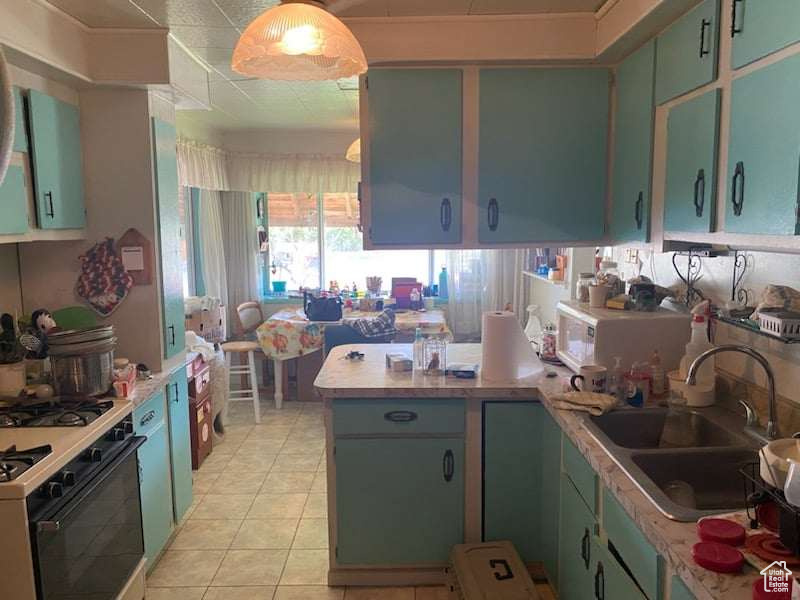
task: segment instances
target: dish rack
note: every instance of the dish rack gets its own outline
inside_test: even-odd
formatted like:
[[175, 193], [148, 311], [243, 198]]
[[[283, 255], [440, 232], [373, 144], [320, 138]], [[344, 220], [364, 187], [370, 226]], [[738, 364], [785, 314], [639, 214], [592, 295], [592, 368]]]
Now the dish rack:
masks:
[[779, 312], [761, 312], [758, 314], [760, 330], [776, 337], [795, 340], [800, 339], [800, 313], [787, 311]]
[[796, 555], [800, 557], [800, 508], [794, 506], [787, 502], [783, 492], [766, 483], [759, 474], [759, 462], [751, 462], [738, 470], [743, 477], [744, 484], [745, 504], [751, 529], [758, 529], [759, 523], [756, 507], [770, 500], [774, 502], [778, 509], [779, 518], [778, 527], [778, 536], [782, 544]]

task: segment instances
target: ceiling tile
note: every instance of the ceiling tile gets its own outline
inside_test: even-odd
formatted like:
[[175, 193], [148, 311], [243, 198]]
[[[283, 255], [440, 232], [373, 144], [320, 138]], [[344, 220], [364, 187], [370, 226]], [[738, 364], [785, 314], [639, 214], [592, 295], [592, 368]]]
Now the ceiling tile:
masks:
[[227, 17], [238, 27], [243, 29], [258, 16], [267, 10], [279, 4], [281, 0], [214, 0]]
[[[389, 16], [388, 0], [330, 0], [328, 3], [329, 9], [338, 16], [343, 17], [368, 17]], [[433, 2], [436, 0], [429, 0]]]
[[233, 49], [238, 41], [239, 37], [239, 32], [232, 27], [206, 27], [184, 26], [174, 26], [169, 29], [174, 36], [184, 44], [192, 48], [224, 48]]
[[229, 22], [219, 9], [213, 0], [130, 0], [130, 2], [138, 6], [145, 12], [161, 20], [163, 24], [171, 26], [180, 25], [231, 26]]
[[55, 6], [89, 27], [102, 28], [106, 27], [129, 28], [155, 28], [161, 26], [161, 22], [156, 22], [127, 0], [49, 0], [50, 5]]
[[546, 13], [587, 12], [594, 12], [603, 4], [604, 0], [473, 0], [469, 14], [523, 14]]
[[412, 16], [423, 15], [427, 16], [450, 15], [466, 15], [473, 0], [388, 0], [388, 10], [390, 16]]

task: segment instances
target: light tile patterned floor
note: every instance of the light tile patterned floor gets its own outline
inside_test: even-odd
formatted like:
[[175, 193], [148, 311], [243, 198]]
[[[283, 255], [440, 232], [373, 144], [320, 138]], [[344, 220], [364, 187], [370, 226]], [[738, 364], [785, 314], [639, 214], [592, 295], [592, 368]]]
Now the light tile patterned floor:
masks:
[[[289, 402], [278, 412], [271, 403], [262, 402], [262, 425], [253, 425], [252, 405], [240, 402], [232, 406], [225, 442], [218, 444], [193, 479], [194, 501], [171, 543], [148, 578], [147, 600], [448, 600], [445, 588], [430, 587], [376, 588], [330, 588], [325, 585], [328, 561], [328, 541], [323, 417], [321, 404]], [[541, 590], [542, 600], [555, 598], [546, 587]]]

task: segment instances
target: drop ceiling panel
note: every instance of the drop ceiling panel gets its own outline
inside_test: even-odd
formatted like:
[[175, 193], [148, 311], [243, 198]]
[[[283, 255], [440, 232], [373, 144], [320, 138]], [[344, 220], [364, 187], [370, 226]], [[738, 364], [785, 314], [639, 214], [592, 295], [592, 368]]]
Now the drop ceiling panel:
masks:
[[151, 18], [140, 10], [133, 4], [127, 0], [50, 0], [50, 3], [73, 17], [88, 27], [105, 28], [158, 28], [162, 22]]
[[231, 27], [230, 23], [217, 6], [213, 0], [128, 0], [161, 22], [171, 25], [218, 26]]
[[594, 12], [603, 4], [605, 0], [473, 0], [470, 14], [525, 14], [579, 12]]
[[281, 0], [216, 0], [219, 7], [232, 23], [243, 30], [249, 23], [265, 11], [279, 4]]
[[[354, 16], [361, 17], [382, 17], [389, 16], [388, 0], [369, 0], [365, 1], [357, 0], [330, 0], [328, 4], [336, 15], [342, 17]], [[436, 0], [429, 0], [433, 2]]]
[[408, 16], [423, 15], [430, 16], [453, 15], [464, 15], [468, 14], [472, 0], [388, 0], [388, 6], [389, 16]]
[[171, 33], [185, 45], [191, 48], [227, 48], [232, 50], [235, 46], [239, 37], [239, 32], [232, 27], [216, 27], [170, 26]]

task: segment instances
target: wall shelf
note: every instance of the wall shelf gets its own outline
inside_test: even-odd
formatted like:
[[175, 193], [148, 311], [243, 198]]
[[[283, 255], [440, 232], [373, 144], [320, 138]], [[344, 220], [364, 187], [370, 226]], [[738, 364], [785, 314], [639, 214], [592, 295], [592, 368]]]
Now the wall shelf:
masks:
[[800, 343], [800, 339], [790, 339], [769, 334], [750, 324], [753, 323], [749, 320], [718, 316], [714, 318], [720, 322], [733, 326], [772, 340], [786, 344], [796, 344]]
[[564, 287], [564, 288], [568, 286], [568, 280], [551, 280], [546, 277], [530, 271], [523, 270], [522, 272], [524, 276], [525, 276], [559, 287]]

